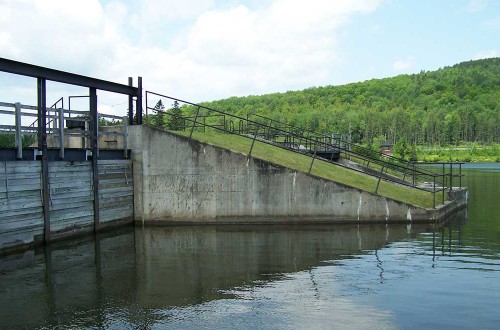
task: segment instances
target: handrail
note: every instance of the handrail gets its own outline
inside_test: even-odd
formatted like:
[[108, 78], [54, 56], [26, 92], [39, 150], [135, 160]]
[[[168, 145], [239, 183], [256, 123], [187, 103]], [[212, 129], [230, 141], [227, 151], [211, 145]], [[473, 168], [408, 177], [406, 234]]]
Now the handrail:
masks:
[[[241, 136], [252, 139], [252, 146], [249, 152], [250, 156], [255, 140], [264, 143], [307, 156], [312, 158], [311, 166], [316, 159], [371, 176], [378, 179], [376, 193], [381, 179], [386, 181], [433, 193], [434, 197], [434, 208], [436, 205], [436, 192], [443, 191], [442, 201], [444, 205], [444, 192], [446, 188], [446, 177], [451, 178], [456, 176], [451, 176], [417, 168], [415, 162], [405, 161], [401, 164], [401, 159], [392, 156], [388, 161], [370, 155], [360, 154], [343, 147], [338, 143], [334, 144], [326, 142], [323, 137], [302, 135], [297, 129], [294, 133], [291, 129], [286, 130], [261, 123], [255, 120], [228, 113], [202, 105], [154, 92], [146, 91], [146, 100], [149, 94], [179, 102], [196, 108], [196, 116], [181, 117], [184, 122], [184, 129], [188, 128], [185, 121], [192, 123], [189, 136], [191, 137], [195, 127], [207, 127], [227, 133]], [[368, 166], [365, 170], [323, 158], [316, 157], [316, 152], [322, 150], [330, 150], [332, 149], [341, 150], [345, 153], [357, 158], [367, 161], [380, 166], [379, 170]], [[311, 146], [310, 151], [313, 155], [309, 154], [304, 150], [287, 147], [286, 143], [271, 142], [268, 137], [289, 137], [291, 141]], [[205, 118], [222, 117], [223, 124], [217, 125], [206, 123]], [[151, 107], [146, 103], [146, 109], [169, 115], [175, 116], [168, 112]], [[386, 173], [389, 169], [402, 176], [402, 178]], [[366, 149], [373, 153], [374, 151], [349, 142], [343, 141], [349, 144]], [[234, 120], [239, 123], [237, 131], [234, 128]], [[200, 114], [200, 109], [206, 110], [208, 114]], [[273, 119], [260, 116], [266, 119], [277, 122]], [[430, 182], [421, 180], [427, 178]], [[198, 119], [204, 118], [203, 123]], [[412, 180], [407, 181], [407, 177]]]
[[[150, 94], [166, 98], [193, 106], [198, 107], [203, 109], [221, 114], [221, 115], [230, 116], [237, 119], [243, 120], [247, 122], [247, 124], [258, 125], [264, 125], [259, 122], [235, 115], [226, 113], [222, 111], [204, 106], [180, 99], [176, 98], [150, 91], [146, 91], [146, 94]], [[423, 175], [431, 175], [440, 176], [434, 173], [427, 173], [423, 171], [418, 170], [417, 173]], [[169, 114], [168, 112], [156, 109], [149, 107], [146, 103], [147, 109], [161, 112]], [[364, 156], [368, 158], [372, 161], [381, 161], [373, 157], [368, 156], [364, 155], [359, 156]], [[297, 134], [292, 135], [296, 137], [301, 137], [307, 140], [308, 137], [301, 136]], [[288, 133], [288, 132], [276, 128], [272, 128], [278, 131]], [[388, 164], [399, 167], [404, 168], [403, 166], [395, 164]], [[334, 148], [338, 148], [337, 146], [329, 144], [328, 146]], [[353, 154], [358, 155], [357, 153], [352, 152]], [[382, 161], [385, 164], [389, 162]], [[313, 138], [308, 138], [311, 140]], [[347, 149], [343, 151], [348, 151]]]
[[[20, 146], [22, 135], [38, 135], [38, 129], [33, 123], [28, 126], [23, 126], [18, 119], [22, 116], [32, 117], [38, 115], [27, 112], [22, 112], [21, 109], [30, 110], [39, 110], [36, 106], [23, 105], [19, 103], [10, 103], [0, 102], [0, 107], [7, 108], [14, 108], [14, 110], [0, 110], [0, 114], [12, 115], [16, 117], [16, 125], [0, 125], [0, 134], [16, 134], [16, 146], [22, 151]], [[65, 136], [78, 136], [88, 138], [91, 136], [89, 130], [67, 131], [64, 130], [64, 120], [75, 119], [77, 117], [69, 117], [64, 115], [74, 113], [85, 116], [77, 118], [86, 122], [90, 121], [89, 111], [74, 110], [70, 110], [62, 108], [46, 108], [46, 112], [52, 109], [57, 113], [53, 114], [48, 113], [46, 117], [51, 120], [47, 123], [49, 124], [52, 122], [59, 123], [59, 128], [55, 126], [45, 128], [48, 134], [59, 134], [59, 141], [63, 141]], [[97, 115], [99, 119], [106, 118], [116, 119], [122, 121], [124, 128], [123, 132], [102, 132], [99, 134], [110, 136], [124, 136], [124, 150], [125, 158], [128, 157], [126, 145], [127, 133], [127, 117], [98, 113]], [[64, 159], [64, 142], [60, 142], [60, 158]], [[18, 151], [18, 159], [22, 159], [22, 153]], [[57, 106], [61, 101], [61, 97], [53, 106]]]

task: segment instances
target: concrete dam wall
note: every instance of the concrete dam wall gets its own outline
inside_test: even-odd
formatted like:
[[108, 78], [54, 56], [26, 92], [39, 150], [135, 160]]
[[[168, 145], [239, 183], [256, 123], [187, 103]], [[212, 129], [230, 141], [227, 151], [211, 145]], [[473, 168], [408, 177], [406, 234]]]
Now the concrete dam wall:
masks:
[[457, 197], [456, 201], [437, 209], [425, 209], [340, 184], [268, 162], [156, 129], [140, 126], [132, 126], [129, 132], [129, 145], [132, 150], [134, 173], [134, 218], [136, 222], [147, 224], [198, 223], [272, 223], [295, 222], [374, 222], [426, 221], [438, 219], [465, 204], [465, 193]]

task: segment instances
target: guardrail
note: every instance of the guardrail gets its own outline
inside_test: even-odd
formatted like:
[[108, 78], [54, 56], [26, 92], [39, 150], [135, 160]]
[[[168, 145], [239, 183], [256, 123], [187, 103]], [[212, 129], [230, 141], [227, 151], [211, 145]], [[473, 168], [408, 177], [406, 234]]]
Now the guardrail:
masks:
[[[192, 137], [194, 130], [200, 130], [204, 131], [208, 128], [229, 134], [239, 135], [252, 140], [248, 155], [251, 156], [256, 141], [271, 145], [310, 157], [311, 161], [308, 172], [311, 172], [314, 162], [318, 159], [336, 166], [345, 168], [377, 178], [375, 193], [378, 193], [381, 180], [406, 186], [415, 189], [433, 193], [433, 207], [436, 208], [436, 192], [443, 192], [441, 203], [444, 204], [446, 190], [452, 191], [452, 178], [461, 176], [461, 166], [458, 174], [440, 173], [420, 168], [416, 163], [403, 160], [393, 157], [382, 156], [370, 149], [337, 138], [327, 139], [322, 136], [297, 128], [282, 126], [287, 125], [274, 120], [277, 125], [263, 123], [267, 118], [260, 116], [258, 120], [238, 116], [205, 106], [154, 92], [146, 91], [146, 113], [147, 121], [149, 125], [149, 110], [171, 116], [173, 115], [167, 111], [156, 109], [150, 105], [148, 100], [162, 98], [181, 103], [180, 106], [188, 106], [195, 110], [195, 115], [181, 117], [183, 123], [179, 129], [184, 130], [189, 130], [189, 137]], [[321, 158], [316, 155], [322, 150], [338, 150], [351, 159], [355, 159], [363, 163], [358, 166], [334, 161], [333, 159]], [[450, 178], [448, 183], [446, 178]]]
[[[59, 158], [64, 160], [65, 150], [65, 142], [73, 137], [82, 138], [81, 149], [91, 149], [90, 115], [90, 111], [72, 110], [56, 107], [61, 101], [62, 97], [51, 107], [46, 109], [47, 113], [46, 120], [47, 121], [46, 128], [47, 134], [56, 138], [59, 151]], [[17, 158], [22, 160], [23, 140], [23, 136], [33, 136], [37, 137], [39, 133], [37, 122], [38, 121], [38, 107], [16, 103], [10, 103], [0, 102], [0, 114], [14, 116], [14, 125], [0, 125], [0, 134], [15, 134], [14, 147], [17, 148]], [[98, 135], [115, 136], [123, 136], [124, 144], [124, 158], [128, 157], [127, 152], [128, 116], [121, 117], [113, 115], [98, 113], [98, 119], [114, 120], [121, 121], [123, 128], [123, 132], [97, 132]], [[27, 126], [22, 124], [24, 118], [32, 118], [33, 116], [37, 119]], [[97, 157], [99, 154], [99, 147], [97, 150]], [[33, 142], [38, 141], [34, 138]]]

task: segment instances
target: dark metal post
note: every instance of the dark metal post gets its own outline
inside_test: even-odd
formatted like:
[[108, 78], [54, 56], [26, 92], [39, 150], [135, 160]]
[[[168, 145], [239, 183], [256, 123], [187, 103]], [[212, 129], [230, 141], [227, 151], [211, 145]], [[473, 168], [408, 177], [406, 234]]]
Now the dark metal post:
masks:
[[195, 118], [193, 122], [193, 124], [190, 131], [190, 136], [189, 136], [191, 139], [196, 123], [197, 123], [197, 119], [199, 115], [200, 108], [198, 105], [197, 112]]
[[449, 191], [451, 195], [453, 184], [452, 180], [453, 176], [453, 165], [454, 164], [450, 163], [450, 176]]
[[64, 138], [64, 108], [60, 108], [55, 110], [58, 111], [59, 134], [60, 145], [59, 156], [60, 159], [64, 159], [65, 155]]
[[436, 191], [436, 176], [433, 175], [433, 207], [435, 210], [436, 206], [436, 195], [435, 197]]
[[44, 241], [47, 242], [50, 240], [50, 215], [49, 192], [48, 154], [47, 145], [46, 118], [46, 80], [42, 78], [37, 78], [38, 115], [38, 148], [41, 149], [42, 155], [41, 159], [42, 175], [42, 191], [44, 223]]
[[138, 87], [137, 104], [136, 108], [137, 118], [137, 123], [138, 125], [142, 125], [142, 115], [143, 111], [142, 104], [142, 77], [139, 76], [138, 79]]
[[[133, 97], [134, 96], [130, 95], [128, 97], [128, 117], [129, 125], [133, 125]], [[128, 85], [132, 87], [133, 85], [133, 79], [134, 78], [130, 77], [128, 79]]]
[[15, 102], [15, 119], [16, 133], [15, 138], [17, 150], [17, 160], [22, 159], [22, 138], [21, 109], [21, 105], [18, 101], [16, 104]]
[[459, 167], [459, 187], [461, 190], [462, 186], [462, 181], [461, 166], [462, 165], [460, 162]]
[[413, 180], [412, 185], [415, 186], [416, 184], [416, 166], [414, 162], [413, 165], [413, 171], [412, 176]]
[[379, 185], [381, 180], [384, 168], [384, 166], [382, 166], [381, 172], [377, 182], [376, 191], [375, 189], [375, 194], [379, 193], [378, 192]]
[[92, 159], [93, 185], [94, 209], [94, 230], [95, 232], [99, 231], [100, 227], [99, 212], [99, 195], [98, 162], [98, 154], [99, 150], [98, 143], [98, 123], [97, 100], [97, 93], [95, 88], [89, 88], [90, 105], [91, 131]]
[[251, 156], [252, 152], [255, 142], [258, 132], [260, 126], [258, 125], [257, 124], [253, 139], [250, 150], [248, 156]]
[[[314, 150], [313, 159], [312, 159], [309, 169], [308, 174], [310, 174], [312, 170], [313, 164], [316, 157], [317, 149], [317, 141], [314, 148]], [[312, 147], [312, 143], [311, 141], [311, 145]]]

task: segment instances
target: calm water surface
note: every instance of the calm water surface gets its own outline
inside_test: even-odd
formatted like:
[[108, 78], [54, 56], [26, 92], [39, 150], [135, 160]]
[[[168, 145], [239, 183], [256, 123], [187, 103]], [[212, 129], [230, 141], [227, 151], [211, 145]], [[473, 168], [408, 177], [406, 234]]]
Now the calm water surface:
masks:
[[370, 329], [498, 329], [500, 325], [500, 164], [474, 165], [467, 169], [465, 183], [470, 189], [468, 210], [457, 214], [442, 226], [422, 225], [301, 226], [195, 227], [125, 229], [72, 242], [61, 242], [48, 247], [0, 258], [0, 327], [7, 329], [30, 328], [183, 329], [255, 328], [272, 329], [336, 328]]

